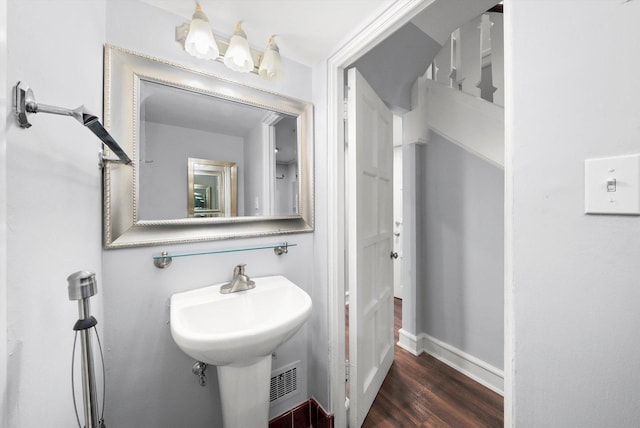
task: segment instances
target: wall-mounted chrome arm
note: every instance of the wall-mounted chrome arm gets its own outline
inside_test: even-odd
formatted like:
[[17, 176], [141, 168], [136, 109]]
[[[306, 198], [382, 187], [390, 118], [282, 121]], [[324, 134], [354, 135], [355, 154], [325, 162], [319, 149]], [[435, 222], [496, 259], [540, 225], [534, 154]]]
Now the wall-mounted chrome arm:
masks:
[[47, 113], [74, 117], [78, 122], [87, 127], [112, 151], [116, 154], [122, 163], [127, 164], [131, 164], [131, 160], [119, 145], [107, 131], [99, 121], [97, 117], [91, 114], [82, 106], [75, 109], [68, 109], [59, 107], [36, 103], [33, 92], [27, 85], [19, 81], [15, 87], [15, 111], [19, 125], [23, 128], [30, 128], [31, 124], [28, 119], [28, 113]]

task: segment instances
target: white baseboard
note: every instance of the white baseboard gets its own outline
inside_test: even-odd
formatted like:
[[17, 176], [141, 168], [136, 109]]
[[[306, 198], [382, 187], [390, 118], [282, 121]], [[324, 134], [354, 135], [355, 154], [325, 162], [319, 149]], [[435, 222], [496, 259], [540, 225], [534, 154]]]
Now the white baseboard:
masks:
[[400, 329], [398, 346], [408, 351], [417, 356], [425, 352], [495, 392], [504, 396], [504, 372], [485, 362], [429, 335], [421, 333], [417, 336]]
[[403, 329], [399, 329], [399, 340], [397, 344], [400, 347], [406, 350], [416, 356], [420, 355], [424, 351], [422, 343], [422, 339], [410, 333]]

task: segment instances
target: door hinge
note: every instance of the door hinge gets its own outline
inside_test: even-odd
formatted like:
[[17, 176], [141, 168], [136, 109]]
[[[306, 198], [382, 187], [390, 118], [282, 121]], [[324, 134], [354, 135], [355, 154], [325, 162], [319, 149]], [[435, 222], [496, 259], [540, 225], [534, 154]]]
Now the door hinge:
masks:
[[343, 120], [346, 122], [348, 118], [348, 98], [345, 98], [343, 101]]

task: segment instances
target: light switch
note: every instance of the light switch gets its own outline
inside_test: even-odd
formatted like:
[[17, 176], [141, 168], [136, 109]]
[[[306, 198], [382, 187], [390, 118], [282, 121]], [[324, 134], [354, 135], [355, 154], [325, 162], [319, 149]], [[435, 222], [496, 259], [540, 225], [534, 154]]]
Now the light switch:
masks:
[[640, 215], [640, 154], [596, 159], [589, 159], [585, 161], [585, 212], [589, 214], [613, 214]]

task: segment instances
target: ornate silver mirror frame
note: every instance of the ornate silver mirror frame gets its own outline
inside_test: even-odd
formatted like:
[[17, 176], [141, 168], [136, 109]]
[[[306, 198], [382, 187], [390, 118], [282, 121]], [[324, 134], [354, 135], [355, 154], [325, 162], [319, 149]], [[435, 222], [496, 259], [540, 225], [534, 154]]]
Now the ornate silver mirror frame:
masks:
[[[103, 171], [103, 236], [105, 249], [119, 248], [273, 235], [314, 231], [314, 190], [313, 105], [306, 102], [226, 80], [210, 74], [194, 71], [182, 66], [112, 46], [106, 44], [104, 55], [104, 116], [105, 126], [133, 160], [132, 166], [114, 163], [105, 163]], [[182, 89], [237, 102], [297, 117], [299, 177], [299, 213], [295, 215], [279, 216], [252, 216], [217, 218], [191, 218], [164, 220], [140, 220], [139, 215], [139, 177], [140, 83], [142, 79]]]

